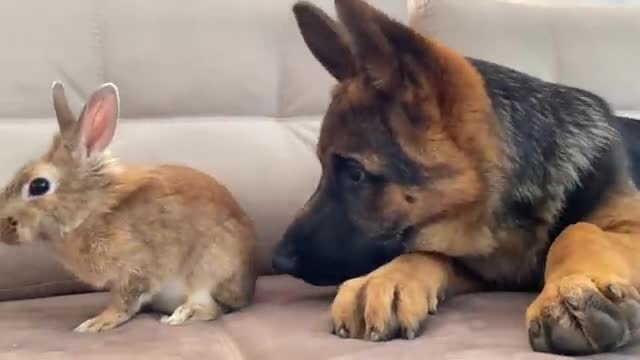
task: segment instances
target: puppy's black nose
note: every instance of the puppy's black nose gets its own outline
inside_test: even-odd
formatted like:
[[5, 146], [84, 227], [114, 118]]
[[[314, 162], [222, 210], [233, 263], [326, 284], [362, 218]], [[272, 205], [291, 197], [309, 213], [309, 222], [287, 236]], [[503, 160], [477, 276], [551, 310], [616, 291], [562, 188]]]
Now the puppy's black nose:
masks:
[[275, 272], [288, 274], [295, 275], [297, 268], [297, 257], [293, 253], [291, 247], [287, 246], [278, 246], [274, 252], [272, 256], [272, 266]]

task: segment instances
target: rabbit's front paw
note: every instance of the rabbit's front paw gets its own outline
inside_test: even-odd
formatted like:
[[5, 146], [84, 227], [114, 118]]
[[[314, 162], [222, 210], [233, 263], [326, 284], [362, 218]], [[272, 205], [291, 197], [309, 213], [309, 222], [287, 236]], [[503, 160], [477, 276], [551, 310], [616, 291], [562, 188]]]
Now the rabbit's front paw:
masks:
[[165, 324], [170, 325], [180, 325], [186, 321], [191, 318], [194, 313], [193, 309], [189, 305], [184, 304], [175, 309], [175, 311], [169, 316], [163, 316], [160, 321]]
[[112, 329], [127, 321], [131, 317], [124, 313], [108, 309], [99, 315], [84, 322], [78, 326], [74, 330], [75, 332], [84, 333], [96, 333], [111, 329]]
[[180, 325], [189, 320], [196, 320], [205, 321], [217, 319], [222, 314], [222, 310], [219, 305], [211, 299], [208, 301], [199, 303], [195, 302], [188, 302], [180, 306], [169, 316], [164, 316], [159, 320], [163, 323], [169, 325]]

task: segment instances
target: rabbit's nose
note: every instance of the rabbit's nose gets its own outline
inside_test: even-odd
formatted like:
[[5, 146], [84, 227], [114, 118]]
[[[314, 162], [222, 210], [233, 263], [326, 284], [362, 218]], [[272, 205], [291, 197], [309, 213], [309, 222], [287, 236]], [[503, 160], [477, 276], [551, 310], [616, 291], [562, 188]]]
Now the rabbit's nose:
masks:
[[18, 222], [15, 218], [11, 217], [2, 217], [0, 220], [0, 241], [9, 244], [14, 244], [18, 243], [18, 236], [17, 232]]

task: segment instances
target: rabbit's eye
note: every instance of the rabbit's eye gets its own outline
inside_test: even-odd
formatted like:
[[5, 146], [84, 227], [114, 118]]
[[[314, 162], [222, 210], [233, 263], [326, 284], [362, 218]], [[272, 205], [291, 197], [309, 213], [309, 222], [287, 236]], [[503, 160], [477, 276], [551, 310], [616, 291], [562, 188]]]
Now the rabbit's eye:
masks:
[[50, 181], [44, 178], [39, 177], [34, 179], [30, 182], [28, 191], [30, 196], [41, 196], [46, 194], [50, 191], [51, 187]]

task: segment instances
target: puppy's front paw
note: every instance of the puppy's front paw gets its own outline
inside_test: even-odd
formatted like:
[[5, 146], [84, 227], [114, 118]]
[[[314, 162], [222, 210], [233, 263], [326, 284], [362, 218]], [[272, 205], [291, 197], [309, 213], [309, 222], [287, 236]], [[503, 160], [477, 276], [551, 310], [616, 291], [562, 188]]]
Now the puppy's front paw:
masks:
[[333, 321], [334, 334], [344, 338], [361, 338], [372, 341], [383, 341], [398, 337], [412, 339], [416, 337], [422, 323], [430, 312], [435, 312], [438, 302], [438, 287], [407, 276], [396, 276], [392, 273], [382, 272], [378, 274], [375, 272], [367, 276], [353, 279], [341, 285], [337, 295], [333, 302], [331, 310]]
[[531, 347], [536, 351], [572, 355], [580, 355], [611, 351], [621, 347], [630, 341], [640, 329], [640, 296], [637, 290], [629, 284], [616, 279], [600, 278], [592, 276], [575, 275], [563, 278], [556, 282], [546, 284], [542, 292], [528, 309], [526, 316]]

